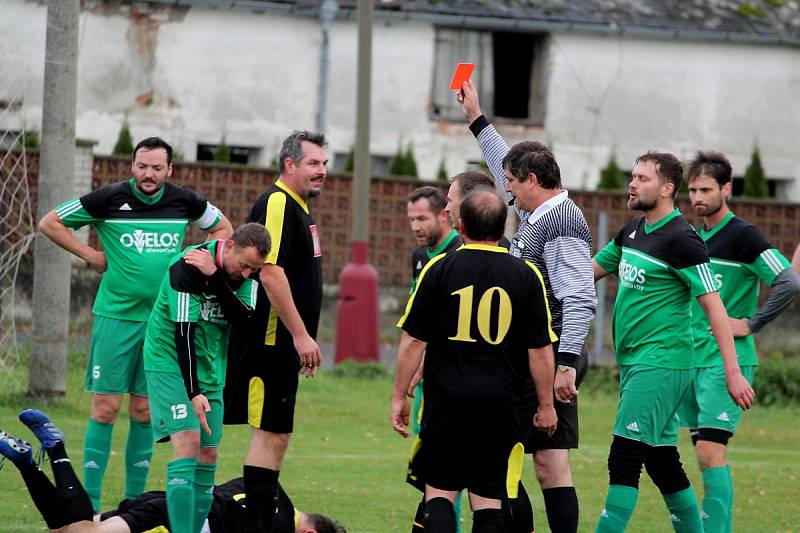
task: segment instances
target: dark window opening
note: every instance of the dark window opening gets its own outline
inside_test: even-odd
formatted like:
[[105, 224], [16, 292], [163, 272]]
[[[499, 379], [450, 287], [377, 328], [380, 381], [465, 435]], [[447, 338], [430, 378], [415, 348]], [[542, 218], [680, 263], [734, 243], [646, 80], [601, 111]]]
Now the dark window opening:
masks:
[[532, 67], [533, 67], [536, 36], [530, 34], [518, 33], [494, 32], [492, 35], [494, 71], [494, 114], [498, 117], [521, 119], [529, 118]]
[[[252, 164], [257, 162], [259, 150], [258, 148], [238, 146], [229, 146], [230, 156], [230, 163], [245, 164]], [[218, 147], [218, 144], [197, 144], [196, 161], [214, 161], [214, 155]]]
[[[740, 196], [743, 194], [744, 186], [744, 177], [732, 177], [732, 196]], [[778, 180], [767, 179], [768, 193], [768, 198], [776, 198], [777, 192]]]

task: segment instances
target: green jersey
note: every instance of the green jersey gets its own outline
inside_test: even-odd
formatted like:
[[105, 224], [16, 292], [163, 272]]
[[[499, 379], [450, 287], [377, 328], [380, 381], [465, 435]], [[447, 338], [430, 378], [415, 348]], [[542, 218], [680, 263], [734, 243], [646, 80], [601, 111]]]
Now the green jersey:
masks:
[[[698, 234], [706, 244], [715, 275], [715, 283], [730, 318], [750, 318], [755, 314], [758, 302], [760, 282], [772, 285], [776, 277], [791, 266], [788, 260], [772, 246], [755, 226], [737, 217], [731, 212], [711, 229], [700, 228]], [[695, 358], [694, 367], [722, 366], [722, 361], [717, 344], [709, 327], [708, 319], [697, 302], [692, 303], [692, 333], [694, 340]], [[740, 366], [758, 365], [754, 339], [751, 335], [734, 339]]]
[[221, 219], [221, 213], [204, 198], [187, 189], [166, 183], [153, 198], [140, 194], [132, 179], [95, 190], [62, 204], [54, 209], [64, 225], [71, 228], [79, 228], [87, 224], [94, 226], [106, 257], [107, 271], [103, 274], [93, 308], [95, 315], [130, 321], [146, 321], [155, 300], [161, 280], [173, 256], [182, 249], [185, 232], [190, 222], [205, 230], [215, 227]]
[[219, 269], [213, 276], [206, 276], [183, 260], [183, 253], [173, 259], [161, 284], [157, 299], [149, 319], [144, 346], [144, 367], [146, 371], [182, 373], [191, 397], [192, 392], [221, 390], [225, 382], [229, 320], [238, 318], [241, 313], [249, 314], [254, 307], [257, 289], [255, 280], [249, 278], [243, 281], [232, 281], [220, 271], [224, 249], [223, 241], [213, 241], [186, 249], [207, 248], [214, 256]]
[[595, 256], [595, 261], [608, 272], [618, 273], [619, 286], [614, 309], [613, 332], [617, 359], [620, 365], [640, 364], [673, 369], [692, 369], [692, 338], [690, 332], [690, 306], [693, 299], [716, 290], [707, 252], [702, 240], [676, 209], [653, 225], [647, 225], [644, 216], [628, 222], [609, 244]]

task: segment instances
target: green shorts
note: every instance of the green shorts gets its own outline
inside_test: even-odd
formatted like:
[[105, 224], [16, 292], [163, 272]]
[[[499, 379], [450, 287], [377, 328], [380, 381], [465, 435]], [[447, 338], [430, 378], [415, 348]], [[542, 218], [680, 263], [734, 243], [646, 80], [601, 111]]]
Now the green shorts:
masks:
[[[728, 395], [724, 366], [713, 366], [715, 367], [699, 368], [695, 369], [691, 388], [681, 405], [678, 413], [680, 418], [681, 426], [694, 429], [705, 428], [712, 428], [724, 430], [733, 434], [739, 425], [742, 411]], [[741, 367], [742, 374], [748, 382], [752, 385], [757, 367], [750, 365]]]
[[96, 316], [93, 324], [91, 348], [84, 386], [86, 392], [105, 394], [118, 394], [131, 393], [147, 397], [147, 388], [143, 362], [143, 345], [148, 322], [129, 321], [100, 316]]
[[620, 368], [620, 400], [613, 430], [614, 435], [642, 442], [654, 446], [673, 446], [677, 444], [677, 436], [680, 425], [677, 410], [690, 389], [693, 369], [671, 369], [642, 365], [627, 365]]
[[185, 389], [183, 378], [180, 373], [147, 371], [147, 381], [150, 392], [149, 399], [153, 440], [157, 442], [173, 434], [183, 431], [200, 431], [200, 447], [218, 447], [222, 438], [223, 426], [222, 420], [224, 412], [222, 391], [207, 391], [203, 393], [208, 400], [211, 411], [206, 413], [207, 422], [212, 433], [208, 435], [201, 427]]

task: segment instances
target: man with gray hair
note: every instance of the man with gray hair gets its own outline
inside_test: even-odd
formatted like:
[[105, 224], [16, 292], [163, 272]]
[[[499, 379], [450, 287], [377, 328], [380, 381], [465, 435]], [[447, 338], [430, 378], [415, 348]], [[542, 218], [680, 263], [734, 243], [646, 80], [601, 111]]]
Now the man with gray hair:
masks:
[[[320, 365], [321, 356], [316, 337], [322, 300], [321, 250], [317, 227], [311, 215], [308, 199], [318, 196], [327, 173], [328, 156], [324, 148], [327, 142], [323, 133], [296, 130], [284, 140], [279, 157], [280, 178], [255, 202], [247, 220], [264, 224], [273, 240], [260, 273], [261, 286], [253, 320], [233, 335], [229, 350], [229, 364], [224, 399], [226, 424], [250, 424], [252, 431], [243, 474], [247, 495], [266, 502], [275, 502], [279, 472], [293, 428], [293, 419], [299, 372], [312, 378]], [[269, 531], [275, 514], [275, 506], [247, 506], [247, 532]]]

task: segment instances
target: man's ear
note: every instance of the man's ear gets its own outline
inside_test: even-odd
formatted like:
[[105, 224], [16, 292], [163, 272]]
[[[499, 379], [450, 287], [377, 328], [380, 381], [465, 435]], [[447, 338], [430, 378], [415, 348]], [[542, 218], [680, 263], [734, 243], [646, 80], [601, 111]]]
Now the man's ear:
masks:
[[732, 182], [728, 181], [730, 182], [725, 183], [721, 188], [723, 198], [727, 201], [732, 195]]
[[536, 174], [532, 172], [528, 172], [528, 179], [529, 185], [531, 188], [535, 185], [541, 185]]

